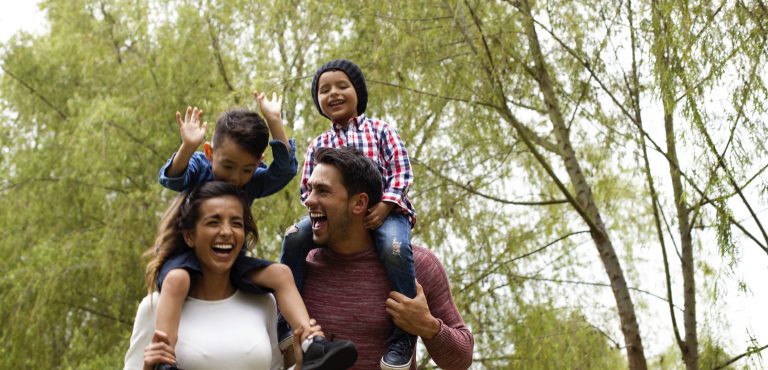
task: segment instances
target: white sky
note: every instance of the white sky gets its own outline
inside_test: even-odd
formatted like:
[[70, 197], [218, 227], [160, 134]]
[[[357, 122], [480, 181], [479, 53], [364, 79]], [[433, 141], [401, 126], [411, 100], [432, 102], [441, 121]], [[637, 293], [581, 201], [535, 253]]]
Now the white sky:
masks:
[[[729, 349], [732, 354], [742, 353], [749, 344], [749, 337], [754, 336], [760, 345], [768, 344], [768, 316], [765, 312], [768, 308], [768, 284], [759, 282], [768, 280], [768, 256], [752, 244], [742, 247], [742, 256], [738, 270], [738, 278], [747, 283], [750, 292], [744, 293], [739, 292], [735, 282], [730, 281], [726, 284], [725, 303], [721, 302], [725, 310], [719, 315], [728, 322], [730, 335], [723, 333], [723, 337], [730, 338]], [[0, 43], [6, 42], [12, 35], [21, 30], [37, 34], [44, 33], [46, 28], [44, 14], [37, 8], [38, 1], [0, 0]], [[663, 350], [672, 343], [648, 343], [660, 339], [647, 332], [643, 334], [645, 346], [649, 347], [648, 355], [658, 354], [659, 350]], [[668, 321], [669, 319], [664, 307], [650, 310], [663, 316], [661, 320]], [[662, 287], [655, 286], [649, 288], [655, 292], [663, 295]], [[698, 308], [700, 314], [707, 309], [701, 301]], [[640, 331], [653, 331], [653, 328], [646, 327]], [[742, 366], [746, 363], [741, 361], [736, 364]], [[699, 292], [699, 294], [711, 294], [711, 292]], [[738, 231], [734, 231], [735, 236], [740, 236]], [[682, 301], [678, 299], [676, 303], [682, 305]], [[764, 219], [764, 211], [760, 218]], [[733, 279], [725, 278], [726, 282]], [[677, 320], [683, 320], [680, 315]]]
[[39, 1], [0, 0], [0, 42], [5, 42], [11, 36], [19, 30], [23, 30], [34, 33], [40, 33], [45, 29], [43, 13], [39, 10], [37, 5]]

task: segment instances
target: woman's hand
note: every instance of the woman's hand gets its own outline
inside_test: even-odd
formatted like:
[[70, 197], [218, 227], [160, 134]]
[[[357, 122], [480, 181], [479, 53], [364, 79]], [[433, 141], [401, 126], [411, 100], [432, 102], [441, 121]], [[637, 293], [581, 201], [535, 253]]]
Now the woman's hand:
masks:
[[[300, 370], [303, 362], [303, 350], [301, 346], [303, 342], [302, 340], [298, 339], [304, 337], [304, 328], [299, 328], [294, 331], [294, 336], [293, 347], [295, 359], [295, 364], [294, 370]], [[315, 336], [324, 336], [324, 334], [321, 330], [321, 328], [314, 319], [310, 319], [310, 324], [311, 326], [308, 330], [308, 335], [306, 336], [309, 340]]]
[[176, 362], [174, 348], [170, 345], [170, 341], [166, 333], [162, 331], [155, 330], [154, 333], [151, 344], [144, 349], [144, 370], [153, 370], [154, 365], [163, 363], [168, 364], [175, 364]]

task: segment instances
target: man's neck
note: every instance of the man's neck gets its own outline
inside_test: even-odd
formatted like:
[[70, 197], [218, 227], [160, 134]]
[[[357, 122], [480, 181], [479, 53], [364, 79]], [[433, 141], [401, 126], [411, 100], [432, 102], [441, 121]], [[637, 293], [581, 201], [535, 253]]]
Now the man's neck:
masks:
[[374, 241], [369, 230], [365, 229], [362, 224], [357, 227], [350, 228], [349, 232], [343, 240], [333, 242], [328, 247], [333, 251], [340, 254], [347, 254], [345, 255], [360, 253], [374, 248]]

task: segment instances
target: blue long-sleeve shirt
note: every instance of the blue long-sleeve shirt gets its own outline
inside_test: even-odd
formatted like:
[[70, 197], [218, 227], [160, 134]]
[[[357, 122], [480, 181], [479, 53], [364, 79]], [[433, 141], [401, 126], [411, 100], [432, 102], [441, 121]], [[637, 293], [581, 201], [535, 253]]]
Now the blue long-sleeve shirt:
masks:
[[[294, 139], [289, 139], [290, 150], [280, 141], [271, 139], [270, 144], [274, 160], [268, 166], [263, 163], [255, 170], [251, 179], [244, 185], [243, 189], [246, 194], [247, 200], [250, 206], [254, 199], [264, 197], [276, 193], [288, 184], [298, 171], [298, 165]], [[166, 173], [171, 164], [176, 153], [175, 152], [160, 170], [158, 180], [161, 185], [171, 190], [179, 192], [187, 190], [205, 182], [214, 180], [211, 164], [202, 152], [195, 152], [190, 159], [186, 169], [180, 177], [167, 177]]]

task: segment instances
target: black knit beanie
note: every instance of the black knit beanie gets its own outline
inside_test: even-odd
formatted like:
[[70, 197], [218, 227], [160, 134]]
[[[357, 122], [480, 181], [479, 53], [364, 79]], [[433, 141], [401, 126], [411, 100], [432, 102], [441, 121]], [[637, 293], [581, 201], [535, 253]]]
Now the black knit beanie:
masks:
[[321, 75], [326, 72], [332, 70], [339, 70], [343, 72], [347, 75], [355, 89], [357, 96], [357, 114], [359, 115], [364, 113], [367, 106], [368, 94], [364, 76], [360, 68], [354, 63], [348, 60], [338, 59], [325, 64], [318, 69], [313, 79], [311, 88], [312, 96], [317, 109], [324, 117], [325, 115], [321, 110], [317, 95], [318, 89], [318, 82]]

